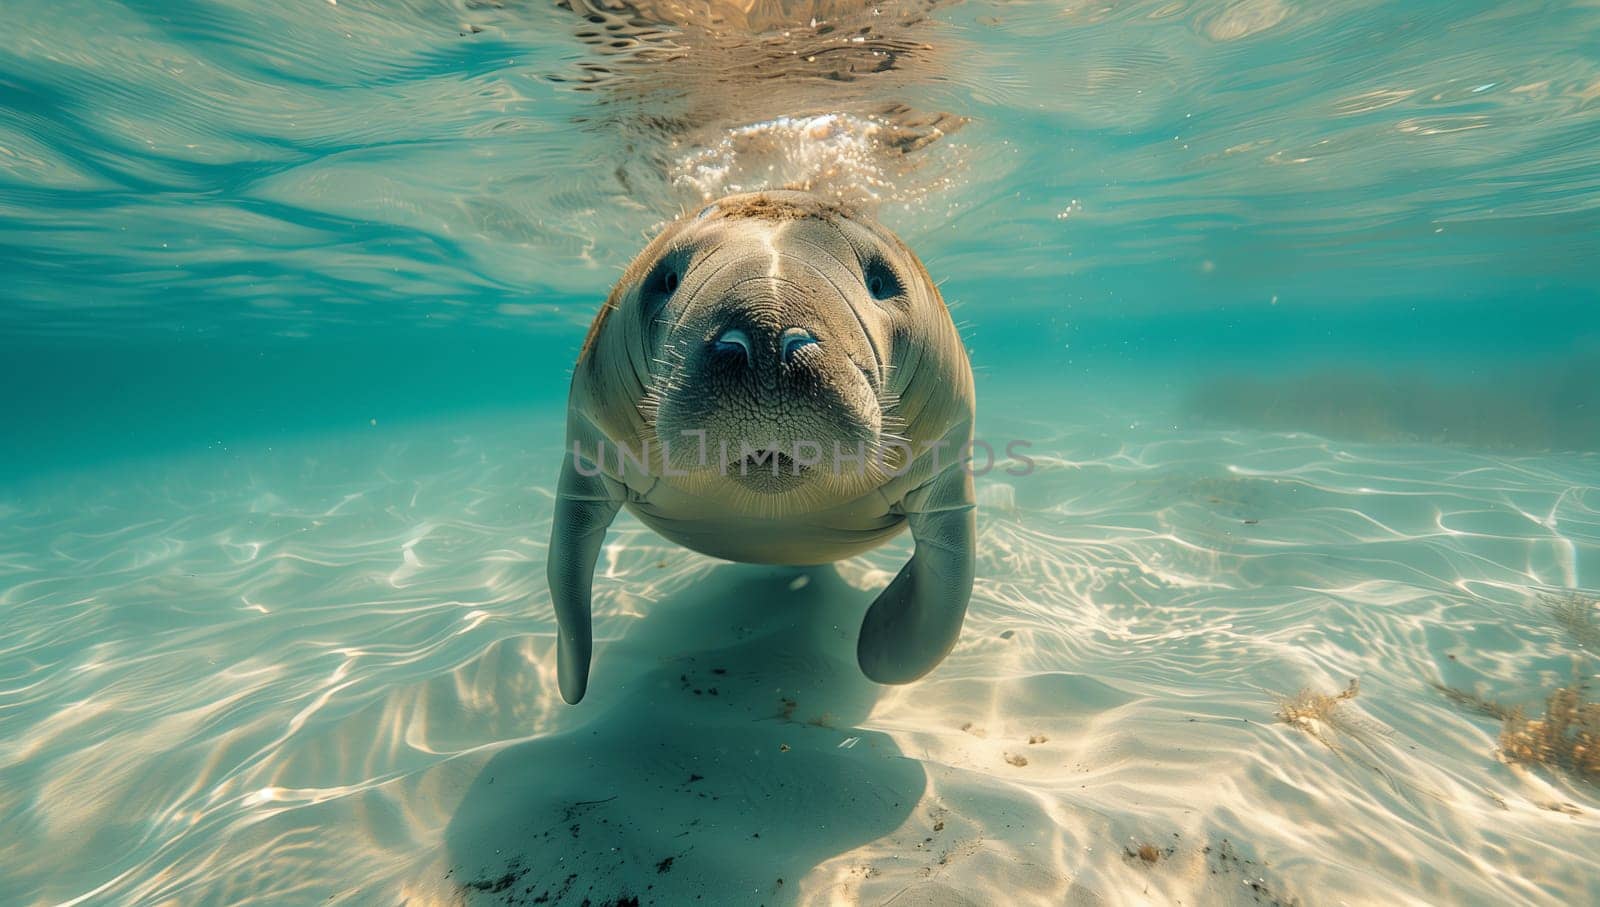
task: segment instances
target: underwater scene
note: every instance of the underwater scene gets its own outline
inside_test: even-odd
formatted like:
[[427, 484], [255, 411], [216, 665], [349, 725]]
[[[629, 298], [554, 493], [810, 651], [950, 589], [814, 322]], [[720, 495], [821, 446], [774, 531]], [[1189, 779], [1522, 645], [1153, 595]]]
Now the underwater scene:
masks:
[[1525, 0], [5, 0], [0, 28], [0, 905], [183, 905], [1578, 905], [1600, 900], [1600, 4]]

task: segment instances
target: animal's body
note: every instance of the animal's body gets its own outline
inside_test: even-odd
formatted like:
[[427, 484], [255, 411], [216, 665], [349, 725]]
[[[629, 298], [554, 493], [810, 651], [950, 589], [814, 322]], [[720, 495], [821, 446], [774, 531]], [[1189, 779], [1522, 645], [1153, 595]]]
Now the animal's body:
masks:
[[968, 463], [974, 408], [972, 377], [964, 348], [937, 290], [920, 261], [891, 232], [869, 219], [807, 193], [783, 191], [728, 197], [670, 225], [634, 260], [595, 319], [574, 370], [548, 575], [560, 625], [560, 681], [563, 698], [576, 703], [586, 690], [591, 650], [590, 603], [592, 573], [607, 527], [623, 506], [664, 537], [695, 550], [728, 560], [796, 565], [827, 563], [870, 550], [909, 526], [915, 541], [915, 554], [867, 612], [857, 650], [863, 671], [878, 682], [908, 682], [931, 670], [955, 644], [971, 590], [974, 528], [972, 480]]

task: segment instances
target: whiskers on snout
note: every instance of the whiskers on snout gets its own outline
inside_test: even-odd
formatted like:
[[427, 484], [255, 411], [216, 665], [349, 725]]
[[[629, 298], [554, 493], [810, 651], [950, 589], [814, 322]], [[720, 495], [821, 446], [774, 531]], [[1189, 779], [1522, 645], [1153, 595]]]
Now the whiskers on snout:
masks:
[[778, 385], [709, 382], [680, 350], [657, 357], [660, 370], [642, 398], [640, 411], [657, 458], [657, 474], [686, 492], [718, 499], [739, 513], [774, 517], [818, 508], [862, 495], [905, 469], [911, 452], [893, 394], [878, 394], [859, 370], [834, 368], [835, 385], [795, 390]]

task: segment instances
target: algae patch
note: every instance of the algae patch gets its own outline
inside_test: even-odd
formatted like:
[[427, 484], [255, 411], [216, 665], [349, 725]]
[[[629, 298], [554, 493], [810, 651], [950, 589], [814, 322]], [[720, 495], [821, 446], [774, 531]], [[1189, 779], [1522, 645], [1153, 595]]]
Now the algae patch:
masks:
[[1457, 705], [1501, 720], [1502, 727], [1498, 742], [1501, 753], [1508, 762], [1529, 766], [1538, 765], [1564, 770], [1588, 781], [1600, 781], [1600, 703], [1592, 698], [1589, 682], [1575, 666], [1573, 682], [1550, 691], [1545, 700], [1543, 713], [1533, 718], [1522, 706], [1510, 706], [1457, 688], [1434, 685]]
[[1505, 719], [1499, 741], [1501, 750], [1509, 761], [1525, 764], [1538, 764], [1560, 768], [1591, 781], [1600, 780], [1600, 703], [1590, 699], [1587, 682], [1580, 678], [1571, 684], [1552, 691], [1546, 699], [1544, 714], [1538, 718], [1527, 717], [1520, 709], [1512, 709]]
[[1309, 734], [1337, 753], [1343, 753], [1342, 739], [1347, 737], [1373, 749], [1379, 740], [1390, 735], [1389, 729], [1356, 711], [1348, 703], [1359, 695], [1359, 681], [1353, 678], [1344, 690], [1331, 695], [1303, 689], [1292, 695], [1275, 694], [1278, 701], [1278, 707], [1274, 714], [1279, 721], [1297, 728]]

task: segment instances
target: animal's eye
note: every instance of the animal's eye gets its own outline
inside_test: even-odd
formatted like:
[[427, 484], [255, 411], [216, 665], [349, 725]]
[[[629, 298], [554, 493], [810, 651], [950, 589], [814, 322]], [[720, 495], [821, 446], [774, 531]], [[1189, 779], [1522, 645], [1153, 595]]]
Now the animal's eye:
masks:
[[692, 253], [687, 249], [671, 250], [657, 261], [640, 283], [638, 292], [639, 304], [637, 310], [641, 325], [652, 337], [658, 337], [663, 327], [664, 314], [675, 293], [679, 288], [689, 265]]
[[687, 255], [674, 252], [663, 257], [652, 269], [643, 282], [641, 287], [642, 293], [649, 302], [657, 304], [663, 303], [680, 287]]
[[646, 292], [662, 296], [670, 296], [678, 288], [681, 278], [679, 271], [674, 262], [664, 261], [653, 270], [644, 287]]
[[877, 300], [885, 300], [898, 295], [902, 292], [901, 284], [893, 269], [882, 258], [874, 257], [865, 264], [863, 278], [870, 295]]

